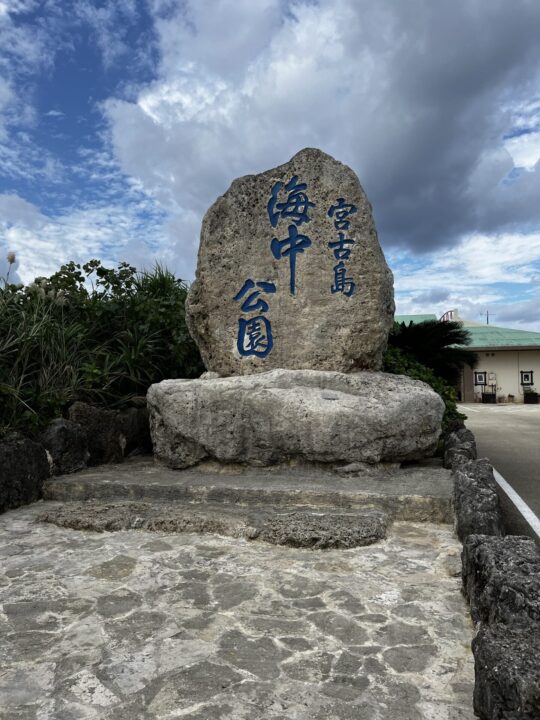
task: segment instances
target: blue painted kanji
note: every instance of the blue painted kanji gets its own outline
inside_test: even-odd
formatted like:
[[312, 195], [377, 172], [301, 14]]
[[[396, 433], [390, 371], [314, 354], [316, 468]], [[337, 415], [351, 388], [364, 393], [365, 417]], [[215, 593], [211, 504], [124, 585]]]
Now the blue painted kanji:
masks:
[[249, 356], [264, 358], [269, 354], [273, 346], [273, 339], [270, 321], [263, 314], [255, 317], [246, 319], [242, 318], [239, 319], [239, 327], [237, 343], [237, 348], [240, 355], [244, 357]]
[[340, 261], [334, 268], [334, 284], [331, 288], [332, 294], [341, 293], [348, 297], [352, 296], [355, 290], [356, 286], [352, 279], [346, 277], [346, 267], [344, 262]]
[[276, 287], [274, 283], [262, 281], [256, 283], [252, 280], [248, 279], [234, 298], [235, 301], [239, 301], [249, 292], [241, 307], [242, 312], [251, 312], [255, 311], [262, 312], [267, 312], [269, 308], [268, 304], [264, 299], [260, 297], [261, 291], [266, 293], [271, 294], [276, 292]]
[[357, 212], [357, 207], [349, 203], [346, 203], [344, 198], [337, 198], [336, 204], [331, 207], [328, 211], [328, 217], [335, 217], [334, 226], [339, 230], [348, 230], [350, 226], [350, 220], [347, 220], [348, 216]]
[[280, 240], [273, 238], [271, 244], [271, 251], [276, 259], [280, 259], [283, 257], [289, 257], [290, 271], [290, 291], [294, 296], [296, 289], [296, 254], [304, 252], [306, 248], [310, 247], [312, 243], [309, 237], [305, 235], [299, 234], [296, 226], [292, 224], [288, 226], [288, 236], [285, 240]]
[[338, 232], [339, 240], [329, 242], [328, 247], [333, 250], [334, 257], [338, 260], [348, 260], [350, 257], [352, 248], [347, 246], [355, 244], [355, 240], [346, 238], [343, 232]]
[[289, 219], [297, 225], [309, 222], [311, 219], [308, 214], [309, 207], [315, 207], [315, 203], [310, 201], [306, 193], [307, 185], [304, 183], [298, 183], [298, 177], [294, 175], [284, 188], [287, 193], [287, 199], [282, 202], [278, 202], [278, 196], [283, 187], [283, 182], [278, 181], [273, 186], [270, 199], [267, 205], [267, 209], [271, 225], [275, 228], [281, 218]]

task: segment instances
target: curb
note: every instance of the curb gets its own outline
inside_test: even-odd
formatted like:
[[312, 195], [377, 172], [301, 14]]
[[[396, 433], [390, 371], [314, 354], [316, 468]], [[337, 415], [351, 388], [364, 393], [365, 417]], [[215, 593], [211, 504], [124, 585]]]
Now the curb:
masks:
[[538, 720], [540, 716], [540, 563], [540, 546], [529, 537], [507, 535], [498, 491], [502, 490], [536, 534], [538, 518], [486, 459], [478, 459], [474, 435], [465, 427], [449, 434], [445, 441], [444, 466], [452, 469], [454, 484], [455, 531], [463, 544], [462, 559], [463, 592], [469, 603], [476, 633], [472, 643], [475, 665], [474, 711], [482, 720]]

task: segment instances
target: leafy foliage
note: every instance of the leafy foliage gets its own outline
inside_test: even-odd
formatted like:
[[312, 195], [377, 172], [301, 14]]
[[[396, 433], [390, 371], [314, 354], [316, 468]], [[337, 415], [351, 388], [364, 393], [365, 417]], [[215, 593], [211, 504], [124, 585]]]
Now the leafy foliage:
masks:
[[16, 428], [26, 431], [36, 430], [53, 417], [60, 415], [68, 404], [77, 399], [114, 407], [142, 403], [148, 386], [165, 378], [196, 377], [204, 370], [198, 351], [188, 332], [185, 320], [186, 285], [163, 267], [157, 265], [152, 271], [139, 273], [127, 263], [120, 264], [117, 269], [106, 268], [97, 259], [81, 265], [70, 262], [48, 278], [38, 278], [29, 286], [9, 284], [8, 277], [0, 289], [0, 433]]
[[452, 431], [455, 427], [463, 424], [466, 416], [458, 411], [456, 403], [456, 391], [445, 380], [438, 376], [429, 368], [419, 362], [412, 356], [395, 347], [389, 347], [384, 355], [383, 364], [383, 370], [388, 373], [405, 375], [424, 382], [431, 386], [441, 397], [446, 405], [442, 423], [443, 435]]
[[415, 324], [395, 323], [389, 337], [389, 347], [398, 349], [405, 355], [415, 359], [419, 363], [432, 370], [435, 375], [443, 379], [450, 385], [455, 385], [459, 380], [462, 368], [466, 364], [474, 367], [477, 362], [477, 355], [466, 347], [470, 342], [470, 335], [459, 322], [442, 322], [435, 320], [430, 320]]

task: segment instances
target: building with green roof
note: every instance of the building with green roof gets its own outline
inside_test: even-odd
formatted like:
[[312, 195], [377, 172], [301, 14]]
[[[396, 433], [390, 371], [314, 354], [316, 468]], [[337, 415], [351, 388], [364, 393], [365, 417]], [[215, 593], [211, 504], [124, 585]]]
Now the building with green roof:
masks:
[[[457, 310], [450, 310], [441, 317], [441, 321], [452, 320], [461, 322], [470, 334], [471, 341], [468, 347], [478, 353], [478, 363], [475, 369], [465, 366], [458, 391], [461, 399], [466, 402], [533, 402], [538, 399], [535, 393], [536, 387], [540, 388], [540, 333], [477, 323], [460, 317]], [[435, 314], [422, 314], [420, 315], [395, 315], [396, 322], [415, 323], [437, 319]]]
[[469, 324], [465, 320], [463, 323], [471, 337], [470, 347], [476, 349], [489, 350], [487, 349], [509, 350], [518, 348], [522, 350], [529, 349], [533, 350], [540, 349], [540, 333], [536, 332], [506, 328], [490, 325]]
[[437, 316], [434, 314], [420, 314], [416, 315], [396, 315], [394, 318], [395, 322], [402, 323], [409, 325], [409, 323], [417, 324], [425, 321], [438, 320]]

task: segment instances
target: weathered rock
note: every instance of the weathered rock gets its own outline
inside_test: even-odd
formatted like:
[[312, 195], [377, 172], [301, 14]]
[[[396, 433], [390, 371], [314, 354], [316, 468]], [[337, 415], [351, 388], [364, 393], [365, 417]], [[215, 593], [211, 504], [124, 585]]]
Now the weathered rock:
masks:
[[123, 437], [121, 443], [123, 446], [123, 455], [128, 456], [134, 454], [147, 453], [152, 451], [152, 447], [150, 435], [148, 411], [146, 407], [137, 408], [133, 407], [118, 412], [116, 418], [116, 426]]
[[73, 473], [86, 467], [89, 456], [87, 433], [81, 425], [72, 421], [61, 418], [54, 419], [39, 437], [39, 441], [47, 451], [50, 457], [52, 474], [56, 475]]
[[359, 514], [295, 512], [283, 514], [274, 514], [264, 521], [261, 528], [256, 531], [252, 536], [272, 544], [318, 549], [335, 548], [349, 548], [368, 545], [372, 544], [386, 537], [387, 519], [384, 514], [376, 512]]
[[460, 464], [466, 461], [477, 459], [477, 451], [475, 439], [473, 433], [465, 427], [452, 432], [446, 437], [444, 445], [444, 467], [451, 468], [456, 464]]
[[235, 462], [257, 465], [268, 465], [296, 458], [310, 462], [335, 463], [398, 461], [418, 459], [432, 453], [436, 448], [444, 406], [440, 397], [427, 384], [402, 376], [365, 372], [350, 374], [309, 370], [274, 370], [264, 374], [213, 380], [167, 380], [150, 387], [147, 398], [151, 417], [151, 430], [155, 455], [161, 461], [173, 468], [188, 467], [208, 457], [227, 463]]
[[463, 577], [464, 588], [470, 602], [473, 621], [500, 622], [510, 625], [526, 625], [532, 622], [536, 624], [540, 633], [540, 550], [534, 541], [528, 538], [517, 536], [497, 537], [481, 535], [471, 535], [465, 541], [462, 555]]
[[124, 455], [125, 439], [118, 424], [115, 412], [80, 402], [75, 402], [69, 409], [69, 419], [80, 425], [86, 430], [88, 438], [88, 449], [90, 454], [88, 465], [93, 466], [105, 463], [121, 462]]
[[45, 450], [40, 444], [15, 433], [0, 441], [0, 513], [39, 500], [42, 496], [44, 482], [49, 475], [49, 465]]
[[504, 535], [504, 525], [492, 467], [487, 460], [463, 462], [454, 466], [454, 501], [456, 532], [462, 543], [469, 534]]
[[452, 469], [456, 468], [462, 464], [476, 459], [476, 448], [468, 444], [463, 445], [445, 450], [444, 455], [443, 465], [445, 468]]
[[38, 521], [78, 530], [91, 530], [97, 532], [111, 532], [132, 529], [160, 532], [179, 533], [209, 533], [262, 541], [272, 544], [316, 549], [337, 548], [349, 548], [370, 545], [386, 537], [388, 519], [383, 512], [371, 511], [357, 513], [301, 511], [285, 512], [264, 506], [255, 510], [241, 507], [225, 508], [213, 505], [199, 506], [166, 505], [162, 503], [128, 502], [101, 502], [87, 501], [83, 503], [72, 502], [46, 509], [38, 516]]
[[540, 716], [540, 665], [538, 661], [540, 654], [540, 633], [538, 627], [518, 630], [499, 624], [483, 626], [473, 641], [472, 647], [475, 658], [475, 673], [474, 708], [478, 716], [483, 720], [537, 720]]
[[157, 532], [186, 533], [209, 533], [235, 537], [239, 537], [245, 535], [245, 524], [240, 516], [222, 511], [218, 513], [213, 509], [194, 510], [192, 506], [188, 507], [140, 502], [103, 502], [87, 501], [83, 503], [68, 503], [52, 508], [45, 509], [38, 518], [39, 521], [77, 530], [90, 530], [96, 532], [111, 532], [132, 529], [141, 529]]
[[[228, 191], [209, 209], [203, 221], [196, 279], [187, 296], [187, 318], [190, 330], [198, 345], [207, 369], [223, 376], [252, 374], [278, 368], [330, 370], [345, 372], [356, 369], [379, 369], [394, 311], [392, 276], [379, 245], [369, 202], [353, 170], [318, 150], [309, 148], [301, 151], [287, 163], [264, 173], [235, 180]], [[247, 322], [258, 317], [266, 339], [257, 347], [249, 347]], [[303, 245], [298, 254], [287, 255], [287, 246], [279, 244], [296, 234]]]
[[447, 436], [445, 440], [445, 448], [447, 449], [460, 446], [465, 443], [475, 444], [475, 438], [473, 433], [468, 429], [464, 427], [458, 429], [452, 430]]

